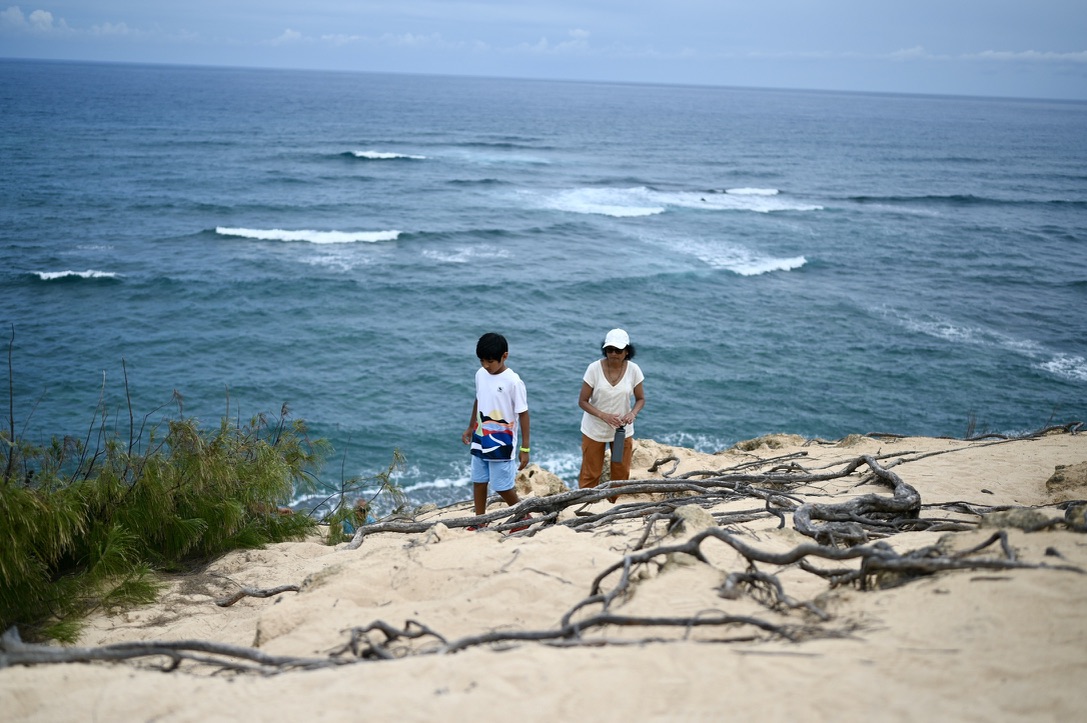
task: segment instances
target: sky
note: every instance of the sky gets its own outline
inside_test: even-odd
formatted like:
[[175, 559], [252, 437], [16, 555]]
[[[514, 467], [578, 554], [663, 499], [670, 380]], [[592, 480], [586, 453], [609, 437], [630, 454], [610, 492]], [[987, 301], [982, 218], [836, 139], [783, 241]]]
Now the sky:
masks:
[[1087, 0], [637, 0], [31, 0], [30, 4], [10, 5], [0, 0], [0, 57], [438, 74], [849, 91], [1087, 100]]

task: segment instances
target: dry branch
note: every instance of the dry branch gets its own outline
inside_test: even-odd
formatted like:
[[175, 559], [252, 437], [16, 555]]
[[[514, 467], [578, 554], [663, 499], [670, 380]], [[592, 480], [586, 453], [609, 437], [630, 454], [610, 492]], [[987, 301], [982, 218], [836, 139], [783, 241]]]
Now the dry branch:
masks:
[[273, 588], [265, 589], [260, 589], [245, 587], [231, 595], [220, 598], [215, 601], [215, 604], [221, 607], [228, 607], [245, 597], [267, 598], [285, 592], [297, 592], [301, 589], [299, 585], [291, 584], [285, 584]]
[[71, 647], [67, 648], [23, 643], [16, 628], [12, 627], [0, 637], [0, 669], [14, 665], [27, 665], [128, 660], [151, 657], [165, 657], [170, 662], [162, 669], [173, 670], [185, 660], [212, 665], [222, 670], [273, 672], [292, 670], [309, 670], [337, 665], [341, 662], [332, 659], [269, 655], [257, 649], [205, 641], [145, 641], [120, 643], [94, 648]]

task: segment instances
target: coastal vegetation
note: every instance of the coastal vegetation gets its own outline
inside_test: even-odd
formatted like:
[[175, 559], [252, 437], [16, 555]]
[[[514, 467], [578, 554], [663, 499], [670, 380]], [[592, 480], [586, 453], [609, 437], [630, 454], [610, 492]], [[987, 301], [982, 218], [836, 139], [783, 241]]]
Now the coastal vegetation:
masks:
[[18, 624], [25, 636], [72, 641], [78, 635], [80, 620], [93, 611], [153, 601], [159, 588], [155, 572], [181, 570], [230, 550], [302, 538], [313, 531], [317, 520], [306, 514], [288, 514], [281, 506], [299, 490], [311, 488], [324, 450], [323, 442], [311, 440], [302, 420], [289, 421], [285, 406], [280, 417], [257, 415], [242, 425], [224, 417], [217, 428], [203, 430], [193, 418], [168, 419], [137, 431], [132, 423], [125, 439], [101, 408], [84, 438], [54, 438], [46, 445], [33, 445], [17, 438], [12, 414], [0, 442], [0, 630]]
[[[285, 404], [278, 415], [259, 414], [244, 422], [227, 411], [216, 428], [202, 428], [197, 419], [185, 416], [182, 396], [175, 391], [172, 398], [178, 412], [149, 421], [169, 404], [136, 421], [123, 360], [127, 419], [111, 414], [102, 394], [86, 432], [80, 436], [54, 437], [42, 445], [30, 442], [16, 431], [13, 355], [14, 327], [8, 349], [8, 409], [6, 428], [0, 429], [0, 633], [17, 626], [25, 638], [74, 642], [85, 617], [98, 609], [114, 610], [155, 601], [160, 588], [159, 573], [189, 570], [232, 550], [302, 539], [315, 532], [319, 523], [327, 524], [326, 544], [342, 542], [359, 526], [374, 522], [375, 508], [394, 516], [402, 512], [408, 501], [392, 477], [405, 460], [397, 449], [388, 468], [372, 477], [345, 477], [341, 466], [340, 482], [332, 486], [316, 476], [331, 448], [325, 440], [311, 438], [305, 421], [292, 419]], [[297, 511], [286, 505], [304, 495], [320, 500], [312, 509]]]

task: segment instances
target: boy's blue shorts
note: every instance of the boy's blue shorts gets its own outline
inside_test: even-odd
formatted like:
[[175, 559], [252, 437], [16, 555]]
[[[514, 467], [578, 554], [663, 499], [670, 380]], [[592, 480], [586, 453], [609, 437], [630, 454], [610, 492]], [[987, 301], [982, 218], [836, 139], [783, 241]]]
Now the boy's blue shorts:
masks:
[[471, 455], [471, 480], [475, 484], [489, 483], [492, 490], [496, 492], [504, 492], [514, 488], [517, 466], [514, 460], [485, 460], [475, 455]]

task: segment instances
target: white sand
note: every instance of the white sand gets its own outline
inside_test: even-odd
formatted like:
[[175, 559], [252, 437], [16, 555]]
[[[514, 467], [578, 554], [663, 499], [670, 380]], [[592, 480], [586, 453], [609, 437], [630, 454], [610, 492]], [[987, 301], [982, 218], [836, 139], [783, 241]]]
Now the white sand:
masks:
[[[527, 643], [474, 647], [459, 653], [362, 662], [325, 670], [268, 675], [219, 673], [192, 663], [164, 674], [151, 661], [17, 667], [0, 670], [0, 719], [36, 721], [393, 720], [694, 720], [1080, 720], [1087, 706], [1087, 574], [1051, 569], [945, 571], [888, 589], [829, 588], [825, 580], [795, 568], [758, 567], [779, 574], [789, 596], [815, 602], [832, 617], [824, 623], [800, 611], [770, 611], [747, 595], [732, 601], [716, 593], [726, 574], [746, 570], [747, 562], [720, 540], [702, 543], [709, 564], [685, 559], [635, 580], [632, 595], [616, 599], [611, 611], [628, 615], [693, 616], [714, 611], [836, 632], [840, 637], [809, 637], [793, 643], [750, 626], [691, 630], [607, 627], [584, 637], [613, 643], [653, 637], [661, 642], [569, 648]], [[349, 629], [380, 619], [399, 628], [411, 618], [451, 639], [506, 629], [552, 630], [571, 607], [588, 595], [595, 575], [627, 554], [642, 535], [645, 521], [633, 520], [586, 533], [552, 525], [525, 537], [438, 527], [425, 534], [372, 534], [355, 551], [308, 542], [230, 553], [199, 574], [172, 578], [168, 592], [153, 606], [90, 621], [80, 645], [88, 647], [133, 640], [205, 640], [252, 647], [277, 655], [324, 657], [347, 641]], [[1038, 506], [1087, 497], [1087, 486], [1050, 493], [1045, 487], [1056, 466], [1087, 462], [1087, 433], [994, 444], [925, 438], [849, 440], [837, 445], [791, 445], [709, 456], [639, 441], [634, 478], [660, 478], [646, 470], [655, 459], [673, 453], [682, 459], [678, 472], [730, 468], [745, 460], [805, 451], [804, 468], [813, 469], [867, 454], [956, 450], [892, 468], [930, 504], [964, 500], [979, 505]], [[1023, 562], [1087, 567], [1087, 536], [1059, 526], [1044, 532], [1007, 531], [1012, 545]], [[728, 528], [758, 550], [784, 551], [812, 541], [796, 532], [788, 515], [785, 530], [772, 518]], [[854, 476], [793, 493], [812, 501], [839, 502], [860, 493], [889, 493]], [[294, 583], [303, 590], [219, 608], [213, 601], [242, 587], [265, 588]], [[902, 532], [886, 540], [901, 552], [932, 544], [945, 532]], [[957, 550], [989, 538], [992, 528], [953, 533]], [[758, 499], [723, 505], [721, 509], [761, 509]], [[971, 518], [926, 507], [921, 517]], [[998, 559], [996, 546], [979, 557]], [[1062, 511], [1046, 506], [1045, 515], [1059, 517]], [[826, 569], [846, 564], [812, 561]]]

